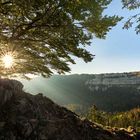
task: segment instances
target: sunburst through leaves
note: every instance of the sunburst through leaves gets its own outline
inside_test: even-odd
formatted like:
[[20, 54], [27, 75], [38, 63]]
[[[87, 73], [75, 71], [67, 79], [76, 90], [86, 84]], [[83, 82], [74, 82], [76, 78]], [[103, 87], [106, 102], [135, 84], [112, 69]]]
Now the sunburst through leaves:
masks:
[[15, 48], [10, 44], [0, 44], [1, 48], [0, 49], [0, 63], [1, 69], [8, 71], [11, 70], [9, 71], [13, 71], [15, 66], [16, 66], [16, 60], [17, 62], [16, 58], [17, 60], [17, 54], [18, 54]]
[[4, 65], [5, 68], [11, 68], [14, 64], [14, 55], [13, 57], [12, 53], [8, 53], [10, 54], [4, 54], [2, 57], [2, 61]]

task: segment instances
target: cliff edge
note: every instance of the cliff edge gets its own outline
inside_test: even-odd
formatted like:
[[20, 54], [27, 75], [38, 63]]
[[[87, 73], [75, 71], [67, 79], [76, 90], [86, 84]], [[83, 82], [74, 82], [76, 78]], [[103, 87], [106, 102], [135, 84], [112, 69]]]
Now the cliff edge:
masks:
[[74, 113], [68, 110], [63, 107], [59, 106], [49, 99], [41, 94], [34, 95], [27, 93], [23, 91], [23, 85], [19, 81], [6, 79], [0, 79], [0, 140], [139, 140], [140, 138], [139, 134], [134, 131], [130, 130], [128, 131], [124, 129], [106, 129], [102, 127], [90, 122], [87, 120], [82, 120]]

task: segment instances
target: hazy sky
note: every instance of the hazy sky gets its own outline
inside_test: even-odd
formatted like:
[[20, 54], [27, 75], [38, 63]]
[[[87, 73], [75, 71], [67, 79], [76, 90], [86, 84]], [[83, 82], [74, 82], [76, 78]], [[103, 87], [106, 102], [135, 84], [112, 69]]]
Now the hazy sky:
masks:
[[120, 72], [140, 71], [140, 33], [138, 36], [134, 31], [134, 29], [124, 30], [122, 28], [124, 23], [127, 19], [130, 16], [136, 13], [138, 13], [138, 11], [131, 11], [124, 9], [122, 9], [121, 0], [113, 0], [109, 7], [105, 12], [106, 14], [111, 15], [118, 15], [126, 17], [116, 26], [109, 32], [106, 39], [105, 40], [97, 39], [96, 38], [92, 40], [92, 44], [91, 45], [88, 49], [91, 53], [96, 55], [94, 60], [93, 61], [89, 63], [85, 63], [81, 60], [80, 59], [76, 59], [76, 65], [72, 65], [70, 66], [72, 70], [71, 73], [101, 73]]

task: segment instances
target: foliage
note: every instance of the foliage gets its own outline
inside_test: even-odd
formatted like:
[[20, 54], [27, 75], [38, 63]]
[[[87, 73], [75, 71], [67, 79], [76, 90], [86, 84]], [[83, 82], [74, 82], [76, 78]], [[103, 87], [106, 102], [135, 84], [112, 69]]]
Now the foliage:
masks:
[[105, 117], [102, 112], [98, 110], [98, 108], [94, 105], [90, 108], [89, 109], [89, 110], [86, 116], [88, 119], [94, 122], [101, 124], [103, 121], [104, 123], [105, 118], [103, 117]]
[[[128, 29], [134, 25], [132, 24], [136, 24], [135, 30], [138, 35], [140, 32], [140, 13], [138, 13], [134, 15], [127, 20], [124, 26], [125, 29]], [[126, 9], [132, 10], [139, 9], [140, 7], [140, 0], [122, 0], [123, 6], [123, 8], [128, 8]]]
[[85, 46], [90, 45], [90, 41], [93, 37], [104, 38], [109, 30], [122, 18], [115, 16], [111, 16], [103, 15], [103, 11], [107, 7], [111, 0], [85, 0], [49, 0], [19, 0], [1, 0], [0, 3], [0, 48], [1, 52], [7, 48], [8, 50], [17, 52], [16, 58], [18, 59], [14, 70], [9, 70], [5, 71], [1, 65], [0, 70], [0, 74], [3, 75], [12, 74], [16, 73], [24, 75], [28, 73], [35, 74], [40, 74], [44, 76], [48, 76], [55, 72], [61, 73], [70, 72], [69, 63], [75, 63], [72, 56], [76, 56], [83, 59], [86, 62], [93, 60], [93, 55], [88, 52], [85, 48], [80, 46]]
[[140, 131], [140, 108], [136, 108], [129, 111], [124, 112], [110, 113], [106, 112], [96, 109], [97, 110], [93, 109], [96, 107], [92, 106], [89, 110], [87, 114], [88, 115], [85, 115], [88, 119], [94, 122], [104, 125], [114, 127], [118, 127], [129, 128], [129, 126], [133, 126], [131, 127], [138, 129], [136, 130]]

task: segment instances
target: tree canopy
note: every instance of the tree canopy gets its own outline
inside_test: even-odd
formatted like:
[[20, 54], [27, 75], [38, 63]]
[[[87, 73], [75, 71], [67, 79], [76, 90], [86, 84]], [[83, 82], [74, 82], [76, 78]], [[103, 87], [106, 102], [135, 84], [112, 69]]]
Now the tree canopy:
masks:
[[[130, 29], [128, 28], [132, 27], [133, 24], [135, 24], [135, 30], [138, 35], [140, 32], [140, 12], [130, 17], [126, 22], [124, 26], [125, 29]], [[123, 8], [126, 8], [130, 10], [135, 10], [139, 8], [140, 8], [140, 0], [122, 0], [123, 6]]]
[[46, 76], [53, 74], [55, 72], [62, 73], [70, 71], [69, 64], [71, 63], [75, 63], [73, 55], [74, 56], [81, 58], [86, 62], [88, 62], [92, 60], [94, 56], [86, 50], [86, 46], [90, 45], [90, 42], [93, 37], [101, 38], [105, 38], [108, 31], [121, 19], [117, 16], [109, 16], [102, 14], [112, 0], [48, 0], [1, 0], [0, 3], [0, 51], [1, 55], [6, 52], [12, 52], [14, 56], [15, 60], [15, 64], [12, 69], [5, 69], [0, 62], [0, 74], [4, 76], [5, 75], [15, 75], [19, 74], [24, 75], [29, 73], [37, 75], [40, 74]]

